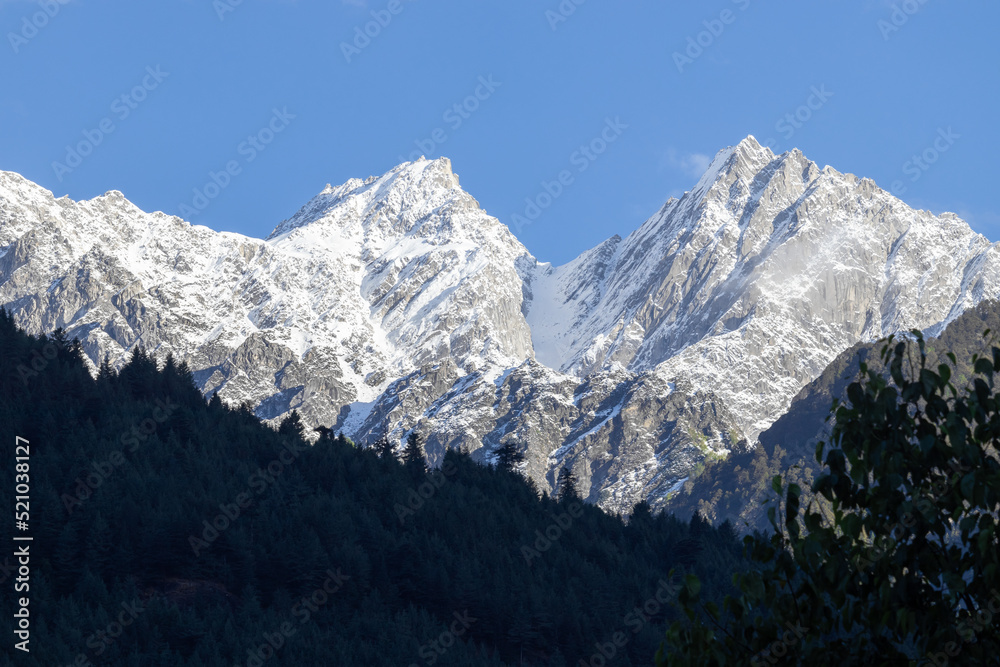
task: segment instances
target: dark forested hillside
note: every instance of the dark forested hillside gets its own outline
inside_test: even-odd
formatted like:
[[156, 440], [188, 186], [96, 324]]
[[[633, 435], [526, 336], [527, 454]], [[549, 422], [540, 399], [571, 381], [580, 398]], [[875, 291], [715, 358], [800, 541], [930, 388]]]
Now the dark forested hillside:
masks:
[[[778, 474], [808, 490], [820, 469], [815, 457], [817, 443], [830, 432], [831, 424], [826, 420], [835, 399], [844, 400], [847, 386], [857, 379], [860, 361], [874, 368], [881, 368], [879, 353], [884, 341], [857, 345], [839, 355], [820, 376], [800, 391], [787, 412], [759, 437], [760, 446], [749, 452], [736, 454], [726, 459], [707, 463], [702, 475], [687, 482], [667, 509], [680, 517], [690, 517], [696, 512], [714, 522], [729, 520], [738, 526], [749, 525], [752, 529], [768, 530], [766, 511], [772, 477]], [[946, 351], [953, 352], [956, 360], [955, 385], [964, 386], [973, 375], [970, 361], [975, 353], [985, 354], [1000, 331], [1000, 301], [986, 301], [967, 311], [945, 328], [938, 337], [927, 339], [928, 360], [932, 368], [948, 360], [938, 357]]]
[[808, 491], [775, 475], [771, 488], [781, 499], [780, 507], [767, 509], [773, 531], [766, 539], [748, 538], [748, 553], [757, 566], [734, 577], [741, 594], [726, 598], [721, 607], [700, 602], [697, 578], [690, 575], [678, 599], [685, 609], [684, 620], [673, 623], [657, 659], [658, 667], [764, 664], [897, 666], [902, 665], [996, 665], [1000, 641], [995, 615], [1000, 611], [1000, 546], [996, 522], [1000, 511], [1000, 401], [996, 380], [1000, 370], [1000, 347], [992, 346], [963, 360], [938, 345], [939, 365], [931, 361], [922, 332], [914, 332], [913, 338], [881, 346], [876, 363], [861, 363], [859, 379], [846, 387], [847, 400], [836, 405], [832, 430], [815, 451], [822, 467]]
[[[4, 501], [13, 512], [16, 480], [30, 485], [30, 518], [16, 536], [31, 536], [29, 573], [15, 595], [15, 557], [0, 555], [0, 605], [9, 620], [21, 597], [30, 597], [29, 654], [3, 643], [4, 662], [31, 665], [299, 665], [570, 665], [583, 664], [649, 665], [661, 640], [675, 590], [669, 571], [697, 573], [709, 598], [728, 591], [732, 572], [742, 564], [742, 550], [730, 528], [653, 516], [640, 504], [629, 522], [580, 503], [570, 487], [557, 499], [543, 497], [515, 471], [478, 465], [462, 454], [448, 453], [440, 470], [425, 472], [417, 438], [407, 446], [407, 464], [398, 461], [387, 446], [362, 451], [328, 431], [310, 447], [294, 414], [276, 431], [261, 424], [248, 409], [230, 409], [196, 392], [187, 369], [170, 360], [162, 367], [140, 349], [118, 373], [104, 367], [94, 379], [85, 368], [78, 346], [58, 333], [41, 339], [26, 336], [4, 312], [0, 317], [0, 408], [5, 458], [0, 473]], [[30, 462], [15, 471], [16, 437], [29, 441]], [[0, 538], [10, 546], [15, 523], [3, 521]]]

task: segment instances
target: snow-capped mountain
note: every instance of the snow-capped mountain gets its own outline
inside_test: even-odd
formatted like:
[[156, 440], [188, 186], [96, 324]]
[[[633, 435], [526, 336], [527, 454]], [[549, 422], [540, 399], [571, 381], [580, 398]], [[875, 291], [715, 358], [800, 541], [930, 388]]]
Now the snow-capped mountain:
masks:
[[0, 171], [0, 302], [33, 334], [61, 328], [80, 339], [91, 361], [121, 364], [136, 345], [187, 360], [202, 390], [232, 403], [250, 402], [263, 419], [277, 419], [296, 408], [310, 424], [331, 426], [364, 443], [387, 431], [398, 439], [414, 428], [427, 437], [427, 455], [433, 463], [451, 446], [488, 461], [496, 446], [512, 439], [526, 447], [525, 473], [550, 490], [561, 466], [572, 466], [586, 498], [623, 513], [643, 497], [659, 508], [701, 461], [745, 446], [786, 410], [792, 397], [840, 352], [855, 343], [910, 328], [937, 330], [969, 307], [1000, 292], [1000, 254], [957, 217], [913, 210], [869, 181], [816, 166], [796, 150], [777, 156], [751, 138], [720, 152], [693, 190], [666, 205], [627, 238], [613, 237], [561, 268], [538, 262], [505, 227], [462, 190], [447, 158], [406, 163], [377, 178], [327, 188], [263, 240], [209, 230], [164, 214], [141, 212], [116, 191], [83, 203], [60, 198], [15, 174]]
[[936, 330], [1000, 288], [1000, 256], [995, 246], [951, 213], [937, 216], [910, 208], [871, 181], [817, 166], [797, 150], [777, 156], [751, 138], [719, 153], [693, 190], [672, 200], [625, 240], [615, 237], [563, 267], [542, 267], [528, 279], [534, 297], [528, 314], [538, 360], [562, 371], [584, 375], [598, 368], [618, 367], [689, 377], [695, 387], [714, 390], [737, 417], [742, 430], [753, 439], [785, 411], [792, 396], [827, 365], [836, 354], [857, 342], [915, 328]]

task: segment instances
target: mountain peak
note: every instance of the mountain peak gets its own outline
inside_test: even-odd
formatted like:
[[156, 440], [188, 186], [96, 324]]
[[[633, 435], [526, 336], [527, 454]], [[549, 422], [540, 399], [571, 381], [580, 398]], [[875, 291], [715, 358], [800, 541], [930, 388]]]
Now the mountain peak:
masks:
[[726, 175], [734, 174], [745, 179], [751, 179], [776, 158], [775, 154], [768, 148], [760, 144], [753, 135], [749, 135], [734, 146], [730, 146], [719, 151], [692, 191], [707, 193], [715, 183]]
[[742, 150], [747, 151], [760, 152], [764, 151], [771, 152], [770, 149], [760, 144], [752, 134], [746, 137], [738, 143], [736, 147]]
[[420, 428], [433, 462], [450, 446], [481, 454], [515, 438], [528, 446], [528, 474], [545, 490], [565, 464], [580, 470], [588, 497], [613, 511], [627, 510], [642, 498], [661, 505], [704, 457], [752, 440], [786, 410], [796, 392], [821, 373], [838, 353], [860, 342], [915, 328], [930, 331], [1000, 290], [1000, 252], [956, 217], [916, 212], [867, 180], [819, 168], [796, 150], [776, 156], [751, 136], [717, 154], [696, 190], [666, 205], [624, 239], [616, 235], [560, 268], [538, 263], [499, 220], [490, 216], [460, 187], [449, 159], [407, 161], [382, 174], [326, 187], [264, 242], [141, 212], [114, 191], [90, 201], [53, 200], [50, 192], [14, 174], [0, 173], [0, 281], [6, 306], [35, 334], [61, 327], [79, 339], [94, 368], [106, 355], [120, 365], [137, 343], [187, 361], [203, 390], [234, 403], [251, 402], [260, 418], [277, 419], [295, 408], [310, 425], [323, 424], [363, 442]]
[[749, 172], [756, 173], [774, 160], [776, 156], [771, 149], [760, 144], [753, 135], [749, 135], [733, 147], [720, 151], [720, 155], [728, 152], [727, 161], [731, 169], [741, 169]]
[[[353, 178], [339, 186], [328, 185], [293, 216], [279, 224], [267, 238], [271, 240], [301, 228], [335, 218], [338, 226], [349, 224], [351, 220], [370, 217], [374, 213], [382, 213], [381, 218], [390, 219], [398, 216], [405, 210], [418, 209], [425, 215], [442, 206], [461, 198], [473, 199], [461, 189], [458, 177], [453, 171], [450, 159], [443, 157], [432, 160], [421, 159], [401, 164], [380, 176], [370, 176], [366, 179]], [[343, 214], [346, 210], [354, 215], [332, 215], [335, 211]]]

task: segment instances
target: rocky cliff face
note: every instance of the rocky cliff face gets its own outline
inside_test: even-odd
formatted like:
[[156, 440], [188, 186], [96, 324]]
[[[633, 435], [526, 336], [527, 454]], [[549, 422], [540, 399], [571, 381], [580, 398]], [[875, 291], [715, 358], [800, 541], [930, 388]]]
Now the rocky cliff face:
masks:
[[777, 157], [750, 137], [736, 147], [721, 151], [695, 188], [679, 200], [673, 200], [625, 240], [613, 239], [564, 267], [542, 267], [531, 277], [536, 296], [529, 313], [539, 361], [575, 374], [617, 366], [640, 372], [652, 369], [688, 377], [696, 388], [711, 389], [732, 409], [745, 433], [752, 439], [783, 413], [794, 393], [823, 370], [837, 354], [860, 340], [871, 340], [900, 330], [938, 328], [1000, 287], [1000, 257], [996, 248], [951, 213], [938, 217], [908, 207], [869, 181], [818, 167], [796, 150]]
[[327, 188], [264, 240], [210, 230], [161, 213], [143, 213], [115, 191], [85, 203], [60, 198], [14, 174], [0, 171], [0, 300], [31, 333], [63, 328], [82, 341], [90, 361], [121, 363], [136, 345], [187, 360], [201, 389], [234, 403], [249, 401], [263, 419], [277, 419], [296, 408], [310, 424], [333, 426], [364, 443], [387, 431], [396, 439], [415, 428], [427, 437], [427, 454], [433, 463], [451, 446], [488, 461], [497, 445], [515, 439], [526, 452], [525, 473], [550, 490], [562, 465], [573, 467], [587, 499], [623, 513], [642, 497], [660, 507], [704, 459], [747, 447], [786, 410], [793, 396], [843, 350], [860, 341], [911, 328], [935, 331], [1000, 288], [998, 249], [954, 216], [915, 211], [865, 179], [819, 168], [796, 150], [777, 157], [750, 138], [718, 155], [694, 189], [669, 203], [627, 238], [614, 237], [561, 268], [539, 262], [462, 188], [447, 159], [406, 163], [377, 178]]

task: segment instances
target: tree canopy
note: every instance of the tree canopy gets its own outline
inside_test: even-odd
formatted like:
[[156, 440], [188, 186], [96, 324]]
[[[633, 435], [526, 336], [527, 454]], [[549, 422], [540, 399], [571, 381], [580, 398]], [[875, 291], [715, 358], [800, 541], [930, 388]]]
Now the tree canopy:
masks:
[[881, 351], [882, 373], [861, 362], [859, 379], [848, 386], [846, 402], [834, 404], [832, 437], [817, 447], [816, 457], [823, 467], [811, 490], [815, 497], [805, 508], [799, 506], [802, 489], [775, 476], [771, 487], [784, 498], [783, 507], [768, 510], [774, 535], [747, 537], [745, 541], [755, 567], [733, 578], [741, 593], [726, 598], [721, 607], [701, 600], [699, 578], [689, 574], [679, 600], [687, 618], [673, 623], [657, 656], [657, 665], [773, 664], [780, 659], [811, 665], [989, 664], [1000, 652], [1000, 554], [996, 527], [1000, 504], [1000, 471], [995, 444], [1000, 440], [1000, 397], [995, 390], [995, 378], [1000, 369], [1000, 347], [972, 360], [973, 380], [959, 386], [952, 382], [955, 356], [945, 355], [949, 362], [930, 367], [923, 337], [915, 330], [911, 341], [890, 340]]
[[[730, 533], [660, 515], [628, 523], [593, 506], [561, 503], [541, 495], [521, 474], [478, 464], [465, 454], [451, 451], [435, 470], [411, 470], [395, 457], [353, 447], [346, 437], [325, 432], [312, 446], [303, 439], [300, 418], [291, 415], [276, 429], [262, 423], [250, 406], [231, 407], [199, 394], [182, 364], [164, 364], [139, 347], [118, 372], [107, 366], [92, 378], [78, 344], [55, 337], [31, 337], [17, 330], [8, 314], [0, 309], [0, 416], [11, 457], [0, 469], [0, 487], [12, 493], [16, 474], [31, 475], [31, 654], [15, 653], [10, 640], [0, 650], [2, 664], [151, 666], [316, 665], [368, 666], [425, 664], [497, 667], [505, 665], [649, 664], [672, 612], [670, 569], [698, 574], [710, 598], [726, 592], [743, 549]], [[10, 550], [0, 557], [0, 607], [14, 613], [15, 558]], [[13, 462], [15, 434], [31, 442], [29, 473], [16, 472]], [[12, 544], [13, 521], [0, 522], [0, 539]]]

